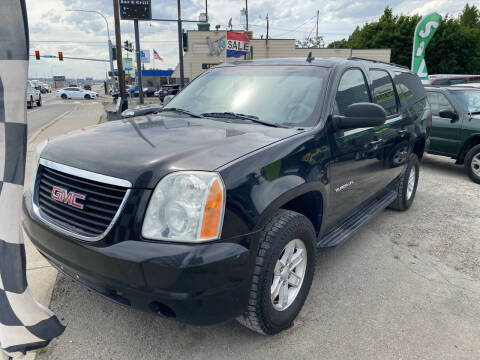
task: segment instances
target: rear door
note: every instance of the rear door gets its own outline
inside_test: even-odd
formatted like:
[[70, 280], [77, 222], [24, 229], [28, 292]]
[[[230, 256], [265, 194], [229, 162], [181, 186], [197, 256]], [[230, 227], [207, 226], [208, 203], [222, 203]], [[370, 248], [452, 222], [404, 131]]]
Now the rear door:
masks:
[[409, 138], [413, 121], [407, 117], [410, 116], [405, 112], [401, 112], [399, 100], [391, 74], [386, 69], [370, 68], [369, 73], [373, 98], [373, 102], [383, 107], [386, 113], [387, 119], [384, 125], [376, 129], [375, 133], [378, 140], [377, 151], [378, 164], [379, 170], [371, 173], [369, 179], [372, 189], [380, 190], [385, 187], [397, 178], [401, 174], [402, 166], [406, 163], [410, 145]]
[[447, 109], [455, 111], [453, 104], [449, 100], [446, 95], [441, 92], [428, 90], [427, 95], [431, 107], [432, 113], [432, 131], [430, 137], [430, 152], [442, 155], [447, 155], [452, 156], [456, 155], [461, 144], [460, 134], [461, 124], [459, 120], [452, 120], [448, 118], [441, 118], [438, 113], [442, 110]]

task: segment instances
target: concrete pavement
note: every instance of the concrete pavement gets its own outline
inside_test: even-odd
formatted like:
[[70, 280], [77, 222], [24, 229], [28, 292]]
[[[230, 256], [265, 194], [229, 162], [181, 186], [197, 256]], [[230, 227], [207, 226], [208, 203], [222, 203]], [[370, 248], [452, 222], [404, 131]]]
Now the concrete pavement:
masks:
[[68, 327], [64, 335], [54, 341], [39, 359], [226, 359], [402, 359], [480, 359], [480, 239], [478, 233], [480, 226], [480, 193], [477, 185], [470, 181], [461, 167], [455, 166], [450, 159], [427, 155], [421, 169], [419, 188], [415, 202], [409, 212], [384, 211], [338, 248], [318, 254], [316, 273], [308, 299], [293, 328], [273, 337], [261, 337], [232, 321], [209, 327], [190, 326], [117, 305], [93, 293], [61, 275], [54, 291], [51, 307]]

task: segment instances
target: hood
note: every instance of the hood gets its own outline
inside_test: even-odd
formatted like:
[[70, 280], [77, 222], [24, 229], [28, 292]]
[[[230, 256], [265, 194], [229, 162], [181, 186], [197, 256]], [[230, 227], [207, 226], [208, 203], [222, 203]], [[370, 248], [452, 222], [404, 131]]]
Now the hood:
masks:
[[195, 118], [161, 115], [151, 115], [149, 116], [126, 119], [81, 129], [52, 139], [42, 153], [42, 158], [66, 165], [130, 181], [135, 188], [153, 188], [162, 177], [171, 172], [181, 170], [195, 170], [212, 171], [230, 162], [251, 152], [298, 133], [295, 129], [276, 128], [246, 123], [230, 123], [203, 118]]

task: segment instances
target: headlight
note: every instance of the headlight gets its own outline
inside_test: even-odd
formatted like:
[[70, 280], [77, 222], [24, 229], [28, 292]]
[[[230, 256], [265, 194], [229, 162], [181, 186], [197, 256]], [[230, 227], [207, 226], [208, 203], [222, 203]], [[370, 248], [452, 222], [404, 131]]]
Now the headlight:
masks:
[[31, 160], [31, 169], [30, 176], [29, 189], [32, 195], [33, 195], [35, 186], [35, 182], [40, 158], [42, 152], [46, 146], [48, 142], [48, 139], [39, 143], [33, 153], [33, 156]]
[[127, 117], [132, 117], [136, 114], [135, 113], [133, 110], [129, 109], [128, 109], [126, 110], [121, 113], [122, 117], [129, 118]]
[[223, 221], [225, 202], [225, 188], [222, 180], [218, 173], [193, 171], [183, 171], [168, 175], [159, 182], [154, 191], [147, 209], [142, 230], [142, 236], [149, 239], [185, 242], [203, 242], [220, 238]]

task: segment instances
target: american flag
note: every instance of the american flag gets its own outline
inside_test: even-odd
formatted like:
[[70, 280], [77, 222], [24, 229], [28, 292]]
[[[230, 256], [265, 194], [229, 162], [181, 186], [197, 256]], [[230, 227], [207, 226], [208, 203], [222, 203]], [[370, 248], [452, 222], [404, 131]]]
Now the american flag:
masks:
[[154, 59], [158, 60], [163, 61], [163, 59], [158, 53], [155, 49], [153, 51], [153, 55]]

